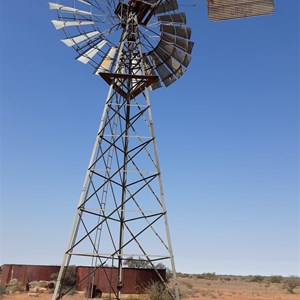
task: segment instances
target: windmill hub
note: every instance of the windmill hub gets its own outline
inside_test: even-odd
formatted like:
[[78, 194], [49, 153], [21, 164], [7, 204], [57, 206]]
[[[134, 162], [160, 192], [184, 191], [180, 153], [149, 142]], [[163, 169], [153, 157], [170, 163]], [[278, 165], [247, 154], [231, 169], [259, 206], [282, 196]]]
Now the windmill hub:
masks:
[[136, 0], [130, 0], [127, 4], [119, 2], [119, 3], [115, 11], [115, 13], [120, 19], [123, 27], [125, 27], [127, 19], [128, 19], [130, 12], [134, 13], [137, 17], [138, 24], [145, 25], [149, 22], [153, 14], [155, 9], [151, 4], [144, 1]]

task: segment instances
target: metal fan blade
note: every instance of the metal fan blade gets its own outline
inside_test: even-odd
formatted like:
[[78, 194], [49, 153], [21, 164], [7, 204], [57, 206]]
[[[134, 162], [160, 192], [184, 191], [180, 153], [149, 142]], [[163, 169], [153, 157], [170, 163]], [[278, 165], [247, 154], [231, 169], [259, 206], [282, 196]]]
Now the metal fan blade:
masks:
[[177, 37], [166, 33], [162, 33], [161, 36], [162, 40], [163, 40], [169, 43], [173, 44], [179, 48], [185, 51], [190, 54], [191, 54], [194, 43], [188, 40]]
[[77, 0], [77, 1], [85, 4], [90, 6], [92, 4], [90, 2], [83, 0]]
[[141, 59], [139, 59], [133, 58], [131, 61], [131, 66], [132, 74], [140, 76], [144, 74], [142, 74], [141, 63]]
[[165, 85], [168, 86], [174, 82], [176, 81], [176, 79], [173, 75], [167, 68], [159, 59], [155, 54], [154, 52], [150, 52], [149, 55], [156, 70], [159, 76]]
[[167, 53], [162, 50], [162, 48], [158, 47], [154, 49], [154, 51], [159, 58], [164, 62], [177, 78], [179, 78], [184, 74], [185, 70], [179, 62], [170, 56], [171, 55]]
[[177, 0], [167, 0], [160, 2], [160, 3], [156, 8], [155, 10], [155, 14], [166, 13], [164, 12], [174, 11], [178, 9], [178, 5]]
[[160, 31], [165, 33], [172, 34], [172, 35], [179, 36], [183, 38], [190, 39], [191, 37], [191, 28], [186, 26], [182, 26], [166, 25], [160, 25]]
[[57, 30], [65, 27], [72, 26], [73, 26], [90, 25], [96, 23], [92, 21], [63, 21], [53, 20], [51, 21]]
[[[146, 55], [144, 53], [143, 57], [145, 69], [146, 74], [150, 76], [157, 76], [157, 74], [154, 69], [151, 65]], [[151, 90], [154, 90], [158, 88], [162, 87], [162, 86], [159, 80], [155, 82], [150, 86]]]
[[75, 59], [78, 59], [76, 60], [83, 62], [81, 63], [87, 64], [97, 53], [107, 42], [106, 40], [102, 40], [101, 42], [89, 49], [81, 55]]
[[105, 56], [100, 63], [96, 69], [94, 73], [95, 75], [99, 75], [100, 72], [106, 72], [110, 71], [111, 65], [115, 57], [117, 51], [117, 47], [111, 47], [108, 51]]
[[[126, 69], [124, 64], [123, 64], [116, 69], [114, 73], [119, 74], [126, 74]], [[124, 88], [125, 80], [124, 78], [118, 78], [117, 80], [116, 78], [115, 84], [120, 87], [122, 88], [122, 85]]]
[[84, 41], [101, 33], [98, 31], [93, 31], [84, 34], [71, 37], [70, 38], [61, 40], [61, 41], [69, 47], [74, 46], [74, 45]]
[[64, 12], [73, 13], [89, 15], [92, 15], [92, 13], [87, 11], [79, 10], [75, 8], [62, 5], [55, 3], [51, 3], [50, 1], [49, 6], [49, 8], [52, 10], [59, 10]]
[[173, 14], [163, 15], [157, 17], [159, 22], [170, 23], [186, 24], [186, 17], [185, 13], [181, 12], [183, 13], [177, 13]]
[[157, 46], [158, 47], [162, 48], [165, 52], [169, 53], [169, 54], [186, 68], [188, 68], [187, 67], [191, 61], [191, 56], [185, 52], [184, 52], [181, 50], [180, 50], [173, 45], [167, 43], [161, 40]]
[[[135, 75], [141, 76], [142, 74], [142, 72], [140, 64], [141, 59], [137, 59], [133, 58], [131, 61], [132, 74]], [[137, 87], [141, 81], [141, 80], [133, 78], [132, 81], [132, 87], [133, 89], [137, 88]]]

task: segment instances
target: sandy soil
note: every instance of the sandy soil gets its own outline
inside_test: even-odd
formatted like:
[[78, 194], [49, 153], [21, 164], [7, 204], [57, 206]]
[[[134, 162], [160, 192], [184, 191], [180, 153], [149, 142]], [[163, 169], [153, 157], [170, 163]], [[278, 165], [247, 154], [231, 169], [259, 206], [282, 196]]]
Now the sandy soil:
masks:
[[219, 279], [213, 280], [190, 278], [179, 278], [179, 284], [182, 296], [187, 300], [219, 299], [228, 300], [295, 300], [299, 299], [300, 289], [294, 291], [298, 294], [289, 294], [283, 287], [283, 283], [263, 283], [249, 282], [232, 277], [230, 281]]
[[[282, 283], [273, 283], [263, 282], [259, 283], [255, 282], [250, 282], [236, 278], [232, 278], [229, 280], [218, 279], [214, 280], [191, 278], [179, 278], [179, 284], [181, 296], [181, 299], [186, 300], [207, 300], [211, 299], [234, 300], [296, 300], [300, 299], [300, 288], [295, 289], [295, 294], [289, 294], [284, 288]], [[22, 293], [18, 294], [4, 295], [2, 300], [51, 300], [52, 294], [47, 294]], [[132, 300], [147, 300], [144, 295], [127, 295], [123, 299]], [[75, 295], [63, 297], [66, 300], [82, 300], [86, 298], [81, 294], [75, 294]]]

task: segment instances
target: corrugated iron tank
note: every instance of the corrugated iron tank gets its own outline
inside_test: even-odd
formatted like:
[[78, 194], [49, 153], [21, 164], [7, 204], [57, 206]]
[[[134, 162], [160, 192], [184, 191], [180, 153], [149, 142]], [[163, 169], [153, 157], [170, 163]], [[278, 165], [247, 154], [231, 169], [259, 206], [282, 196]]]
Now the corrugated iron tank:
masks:
[[1, 285], [2, 284], [8, 284], [11, 279], [18, 279], [19, 282], [25, 283], [29, 281], [40, 280], [50, 281], [51, 279], [51, 275], [54, 273], [59, 273], [60, 266], [33, 265], [8, 264], [4, 264], [2, 268], [2, 272], [0, 280]]
[[[6, 264], [2, 268], [2, 272], [0, 280], [0, 284], [7, 285], [11, 279], [18, 279], [19, 282], [26, 283], [32, 281], [38, 281], [42, 280], [49, 281], [51, 280], [51, 274], [59, 272], [60, 266], [30, 265]], [[123, 293], [130, 294], [143, 293], [144, 288], [148, 286], [150, 283], [158, 280], [158, 274], [152, 269], [123, 268]], [[118, 274], [117, 268], [100, 268], [95, 271], [95, 278], [94, 282], [95, 288], [100, 290], [105, 293], [110, 292], [109, 280], [103, 280], [103, 278], [107, 279], [107, 277], [112, 278], [113, 286], [116, 286]], [[91, 271], [92, 267], [78, 266], [76, 270], [76, 274], [77, 282], [81, 282], [77, 287], [77, 291], [84, 291], [88, 286], [88, 280], [83, 280]], [[162, 269], [158, 271], [165, 280], [166, 277], [166, 269]]]

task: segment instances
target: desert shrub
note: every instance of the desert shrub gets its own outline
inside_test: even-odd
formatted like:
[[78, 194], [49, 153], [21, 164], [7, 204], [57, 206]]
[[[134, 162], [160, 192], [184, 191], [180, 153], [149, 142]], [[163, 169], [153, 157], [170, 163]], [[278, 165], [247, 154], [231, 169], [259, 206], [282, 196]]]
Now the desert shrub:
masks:
[[264, 277], [259, 275], [254, 275], [256, 276], [252, 276], [250, 280], [250, 282], [255, 282], [259, 283], [263, 282]]
[[152, 267], [148, 260], [145, 260], [140, 257], [136, 258], [132, 257], [128, 257], [124, 262], [124, 264], [128, 266], [130, 268], [144, 269], [148, 268], [152, 268]]
[[272, 275], [269, 280], [271, 284], [272, 283], [281, 283], [283, 279], [282, 276], [278, 275]]
[[1, 295], [5, 294], [6, 286], [2, 285], [0, 285], [0, 295]]
[[294, 294], [294, 289], [295, 289], [300, 286], [300, 278], [296, 276], [291, 276], [289, 277], [285, 280], [284, 287], [289, 293]]
[[180, 299], [189, 298], [195, 297], [197, 293], [197, 288], [194, 288], [193, 284], [188, 280], [187, 280], [180, 282], [179, 291]]
[[186, 278], [191, 277], [191, 275], [187, 273], [182, 273], [181, 272], [177, 273], [178, 278], [179, 277]]
[[188, 289], [192, 289], [193, 288], [193, 284], [192, 283], [188, 281], [184, 281], [183, 283]]
[[16, 279], [12, 279], [8, 284], [5, 290], [5, 293], [11, 294], [10, 293], [20, 292], [24, 291], [24, 286], [22, 282], [20, 282]]
[[[64, 271], [64, 272], [61, 283], [63, 288], [64, 293], [65, 292], [68, 292], [68, 294], [73, 294], [77, 291], [75, 289], [77, 281], [77, 270], [76, 266], [68, 266]], [[58, 273], [53, 273], [52, 275], [51, 273], [51, 278], [53, 281], [57, 281], [58, 275]]]
[[201, 296], [209, 298], [216, 298], [217, 296], [215, 295], [216, 291], [214, 290], [200, 290], [199, 292]]
[[222, 277], [222, 281], [231, 281], [231, 277], [225, 276], [226, 277]]
[[217, 279], [217, 276], [215, 272], [211, 273], [206, 273], [198, 274], [197, 273], [196, 278], [200, 279], [204, 279], [213, 280]]
[[[65, 272], [63, 275], [63, 285], [68, 286], [66, 287], [71, 287], [75, 285], [76, 285], [77, 277], [77, 271], [76, 266], [68, 266], [66, 270], [63, 272]], [[58, 277], [58, 273], [54, 273], [51, 275], [51, 279], [55, 281], [56, 281]]]
[[145, 293], [147, 294], [147, 299], [152, 300], [171, 300], [172, 298], [171, 294], [173, 293], [162, 284], [158, 282], [153, 282], [145, 289]]

